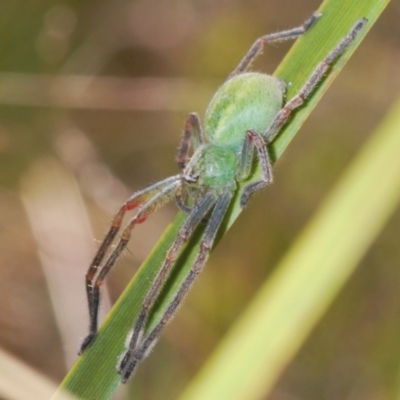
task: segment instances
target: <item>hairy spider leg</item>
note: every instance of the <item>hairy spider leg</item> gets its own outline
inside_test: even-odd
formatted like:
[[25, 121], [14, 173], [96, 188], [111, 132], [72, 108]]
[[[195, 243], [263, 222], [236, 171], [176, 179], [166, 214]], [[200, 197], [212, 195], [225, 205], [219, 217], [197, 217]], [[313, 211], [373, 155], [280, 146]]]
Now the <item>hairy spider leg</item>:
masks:
[[[118, 368], [119, 372], [122, 376], [122, 382], [126, 383], [129, 378], [133, 375], [137, 366], [142, 359], [146, 357], [156, 343], [162, 330], [171, 320], [197, 277], [201, 272], [211, 250], [217, 233], [233, 197], [232, 191], [224, 191], [218, 198], [216, 202], [212, 213], [200, 244], [200, 250], [187, 276], [159, 322], [142, 342], [138, 344], [130, 342], [129, 347], [127, 351], [122, 358]], [[185, 225], [185, 230], [193, 231], [196, 226], [189, 227], [189, 225], [193, 225], [195, 221], [189, 217]], [[176, 246], [180, 247], [180, 244], [174, 243], [169, 252], [169, 256], [177, 253]], [[208, 206], [208, 210], [213, 204], [215, 197], [211, 201], [207, 200]], [[200, 219], [200, 215], [196, 217], [196, 225]], [[204, 211], [198, 214], [204, 215]]]
[[[145, 298], [137, 319], [134, 325], [133, 332], [129, 344], [129, 352], [134, 351], [140, 344], [148, 317], [149, 312], [160, 292], [183, 246], [191, 236], [198, 225], [204, 218], [217, 201], [217, 195], [213, 192], [208, 192], [201, 201], [196, 204], [179, 231], [177, 237], [168, 251], [164, 262], [160, 269]], [[129, 358], [128, 354], [122, 361], [123, 364], [126, 357]]]
[[[176, 175], [159, 182], [143, 190], [136, 193], [126, 201], [113, 218], [112, 225], [95, 256], [90, 266], [86, 275], [86, 287], [90, 321], [89, 326], [89, 333], [82, 343], [79, 354], [82, 354], [91, 343], [97, 334], [98, 328], [98, 317], [100, 298], [99, 288], [107, 274], [114, 264], [116, 259], [126, 245], [129, 239], [131, 231], [135, 224], [144, 222], [148, 216], [172, 199], [177, 186], [180, 185], [180, 176]], [[135, 208], [141, 206], [135, 217], [129, 223], [124, 232], [120, 241], [109, 257], [104, 265], [101, 264], [107, 251], [118, 232], [121, 226], [123, 218], [126, 212]]]
[[194, 151], [205, 142], [200, 120], [198, 114], [193, 112], [194, 113], [190, 113], [186, 120], [183, 136], [179, 147], [177, 157], [178, 168], [182, 173], [186, 166], [189, 156], [189, 148], [191, 143]]
[[251, 64], [261, 53], [265, 44], [270, 43], [279, 42], [287, 40], [293, 40], [297, 38], [307, 32], [322, 15], [321, 13], [315, 12], [311, 17], [306, 20], [304, 24], [298, 27], [287, 30], [266, 35], [261, 37], [256, 40], [242, 60], [240, 62], [238, 66], [228, 77], [228, 80], [234, 76], [244, 72], [249, 68]]
[[265, 186], [270, 185], [273, 181], [273, 176], [271, 164], [265, 141], [264, 140], [260, 133], [254, 130], [247, 130], [242, 151], [240, 157], [239, 172], [236, 177], [238, 181], [243, 180], [250, 176], [253, 157], [254, 157], [254, 148], [256, 148], [260, 165], [261, 165], [262, 179], [247, 185], [243, 190], [240, 202], [241, 208], [245, 207], [251, 194]]
[[188, 195], [184, 190], [184, 186], [183, 184], [178, 187], [176, 192], [175, 194], [175, 198], [177, 206], [183, 211], [188, 214], [192, 211], [193, 208], [187, 205], [186, 203], [188, 196]]
[[[181, 179], [188, 181], [190, 177], [188, 177], [184, 174], [184, 170], [189, 159], [189, 149], [191, 144], [193, 151], [196, 151], [199, 147], [205, 143], [204, 135], [199, 115], [194, 112], [189, 114], [186, 120], [185, 126], [182, 139], [178, 149], [177, 159], [178, 167], [181, 173]], [[176, 192], [175, 197], [177, 205], [180, 209], [189, 214], [192, 209], [191, 207], [187, 206], [186, 202], [187, 198], [187, 193], [184, 192], [183, 183]]]
[[190, 213], [192, 211], [192, 207], [189, 207], [186, 203], [187, 198], [187, 194], [184, 191], [183, 185], [180, 185], [175, 194], [175, 197], [176, 203], [179, 208], [180, 209], [186, 213]]
[[328, 55], [324, 60], [319, 63], [297, 95], [287, 102], [283, 108], [278, 113], [268, 128], [262, 135], [267, 142], [271, 142], [275, 137], [283, 125], [287, 120], [293, 110], [301, 106], [305, 100], [316, 87], [323, 78], [325, 74], [330, 67], [345, 51], [354, 41], [367, 23], [367, 18], [362, 18], [353, 25], [350, 31]]

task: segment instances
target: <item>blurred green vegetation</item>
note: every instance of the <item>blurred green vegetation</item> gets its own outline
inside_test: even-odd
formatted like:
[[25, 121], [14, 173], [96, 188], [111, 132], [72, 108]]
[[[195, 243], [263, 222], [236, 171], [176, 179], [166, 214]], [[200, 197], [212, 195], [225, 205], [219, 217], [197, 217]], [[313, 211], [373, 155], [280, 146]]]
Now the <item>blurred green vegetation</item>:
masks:
[[[0, 19], [0, 180], [1, 185], [0, 242], [0, 345], [58, 382], [65, 376], [62, 329], [56, 322], [48, 279], [41, 269], [44, 254], [21, 200], [21, 184], [27, 181], [34, 183], [31, 169], [49, 159], [71, 172], [87, 213], [81, 219], [90, 218], [94, 231], [91, 237], [101, 238], [108, 225], [111, 214], [125, 194], [175, 172], [175, 152], [187, 112], [197, 110], [202, 115], [211, 95], [256, 37], [268, 32], [297, 25], [320, 5], [314, 1], [207, 1], [179, 2], [122, 1], [58, 2], [53, 1], [11, 2], [3, 4]], [[204, 273], [150, 358], [142, 365], [125, 398], [173, 399], [189, 381], [283, 254], [399, 93], [400, 83], [399, 7], [393, 1], [275, 167], [275, 184], [256, 197], [215, 251]], [[398, 390], [400, 313], [399, 237], [400, 217], [398, 211], [359, 266], [358, 270], [280, 380], [270, 398], [345, 399], [366, 399], [365, 392], [358, 389], [368, 387], [370, 398], [393, 399]], [[143, 225], [110, 279], [110, 298], [115, 300], [176, 211], [172, 206], [152, 218], [148, 227]], [[64, 214], [50, 224], [50, 231], [72, 256], [83, 241], [79, 236], [65, 239], [63, 229], [72, 215]], [[254, 66], [254, 70], [273, 71], [291, 44], [268, 47]], [[74, 286], [67, 277], [64, 282], [79, 305], [72, 310], [84, 336], [87, 320], [83, 285]], [[137, 101], [136, 78], [144, 77], [183, 79], [170, 83], [175, 90], [165, 90], [162, 82], [140, 91], [142, 103]], [[57, 78], [65, 76], [118, 77], [122, 81], [74, 80], [60, 83]], [[76, 265], [83, 277], [88, 264]], [[45, 210], [55, 205], [50, 202], [42, 204]], [[77, 349], [81, 338], [72, 338]]]

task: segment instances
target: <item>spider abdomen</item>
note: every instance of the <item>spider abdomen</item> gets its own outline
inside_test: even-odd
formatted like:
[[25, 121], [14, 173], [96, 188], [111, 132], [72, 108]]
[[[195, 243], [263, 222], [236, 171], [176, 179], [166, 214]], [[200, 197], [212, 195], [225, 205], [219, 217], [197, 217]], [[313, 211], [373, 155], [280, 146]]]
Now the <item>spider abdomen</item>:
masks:
[[233, 77], [224, 83], [215, 94], [208, 107], [205, 118], [205, 134], [209, 142], [229, 148], [237, 152], [241, 152], [246, 131], [252, 128], [262, 134], [266, 130], [277, 113], [281, 109], [286, 86], [284, 82], [272, 76], [260, 73], [244, 73]]

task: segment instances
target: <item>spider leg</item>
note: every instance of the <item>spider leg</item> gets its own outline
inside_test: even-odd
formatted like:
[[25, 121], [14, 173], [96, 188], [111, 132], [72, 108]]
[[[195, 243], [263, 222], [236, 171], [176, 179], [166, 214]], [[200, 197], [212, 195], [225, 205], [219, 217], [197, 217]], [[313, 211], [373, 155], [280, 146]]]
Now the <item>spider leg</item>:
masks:
[[[100, 297], [99, 287], [103, 283], [104, 279], [129, 240], [131, 231], [136, 224], [144, 222], [148, 216], [173, 198], [175, 190], [180, 184], [180, 176], [178, 175], [166, 179], [151, 186], [135, 194], [127, 200], [114, 217], [112, 221], [112, 225], [95, 256], [90, 266], [86, 275], [86, 287], [90, 321], [89, 328], [89, 333], [82, 343], [79, 354], [82, 354], [95, 338], [98, 328], [98, 316]], [[119, 230], [121, 226], [123, 218], [126, 212], [140, 206], [141, 206], [135, 217], [131, 219], [124, 231], [121, 239], [103, 266], [101, 264], [107, 251]]]
[[[178, 167], [181, 173], [181, 177], [182, 181], [188, 181], [195, 178], [188, 175], [184, 171], [189, 158], [189, 148], [191, 143], [194, 151], [196, 151], [205, 141], [204, 134], [201, 125], [200, 118], [197, 113], [190, 113], [186, 121], [183, 136], [178, 150], [177, 159]], [[186, 203], [187, 195], [184, 191], [184, 185], [181, 185], [179, 189], [176, 193], [176, 203], [179, 208], [186, 213], [190, 213], [192, 209]]]
[[301, 106], [305, 100], [316, 87], [323, 78], [325, 74], [330, 67], [344, 52], [353, 42], [361, 31], [367, 22], [366, 18], [362, 18], [355, 23], [350, 31], [328, 55], [324, 60], [319, 63], [297, 95], [292, 98], [278, 113], [266, 131], [263, 136], [267, 142], [271, 142], [275, 137], [283, 125], [287, 120], [293, 110]]
[[180, 172], [183, 172], [188, 160], [189, 148], [191, 142], [194, 150], [204, 143], [204, 135], [202, 130], [201, 125], [200, 119], [197, 113], [190, 113], [186, 121], [183, 136], [179, 148], [178, 147], [177, 161]]
[[216, 235], [225, 215], [231, 201], [233, 195], [230, 191], [226, 191], [218, 198], [202, 239], [200, 246], [200, 250], [187, 276], [159, 322], [152, 330], [146, 338], [137, 346], [131, 342], [127, 351], [122, 357], [118, 367], [119, 371], [122, 376], [122, 382], [125, 383], [134, 373], [137, 366], [143, 358], [145, 358], [157, 341], [159, 336], [163, 329], [171, 320], [174, 316], [179, 306], [188, 292], [196, 278], [202, 270], [208, 256], [213, 245]]
[[183, 185], [180, 185], [180, 186], [176, 192], [175, 194], [175, 198], [177, 206], [183, 211], [188, 214], [192, 211], [193, 208], [188, 206], [186, 203], [187, 195], [184, 191]]
[[243, 209], [245, 207], [251, 194], [255, 191], [267, 185], [271, 184], [273, 180], [272, 169], [266, 144], [261, 134], [254, 130], [247, 130], [240, 158], [239, 168], [236, 178], [240, 181], [246, 179], [251, 173], [252, 162], [254, 155], [254, 148], [256, 148], [262, 171], [262, 179], [247, 185], [244, 189], [241, 197], [240, 204]]
[[181, 228], [175, 240], [168, 251], [164, 262], [160, 269], [145, 298], [137, 319], [134, 325], [133, 332], [128, 347], [130, 352], [137, 348], [141, 340], [146, 324], [149, 312], [161, 290], [183, 246], [190, 237], [196, 228], [216, 202], [216, 194], [209, 192], [204, 197], [194, 208]]
[[269, 43], [278, 42], [295, 39], [307, 32], [322, 15], [321, 13], [315, 12], [311, 17], [306, 20], [304, 24], [298, 27], [287, 30], [266, 35], [258, 38], [241, 61], [236, 69], [229, 75], [228, 80], [232, 77], [241, 73], [245, 72], [258, 55], [260, 55], [265, 44]]

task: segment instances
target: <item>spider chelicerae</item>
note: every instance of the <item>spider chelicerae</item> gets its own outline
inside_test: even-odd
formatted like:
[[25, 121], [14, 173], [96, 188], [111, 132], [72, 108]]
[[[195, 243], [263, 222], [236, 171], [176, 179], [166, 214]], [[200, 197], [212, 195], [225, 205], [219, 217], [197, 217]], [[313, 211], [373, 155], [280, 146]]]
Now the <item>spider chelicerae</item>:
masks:
[[[263, 73], [247, 72], [252, 62], [262, 51], [264, 44], [298, 38], [312, 27], [320, 17], [321, 13], [314, 13], [304, 24], [296, 28], [263, 36], [257, 39], [237, 67], [215, 94], [208, 107], [202, 129], [198, 114], [192, 112], [187, 118], [177, 157], [179, 174], [161, 181], [132, 195], [122, 206], [113, 218], [111, 227], [99, 248], [86, 274], [86, 286], [90, 319], [89, 333], [82, 343], [80, 354], [94, 341], [98, 330], [98, 316], [100, 297], [100, 286], [129, 241], [133, 228], [147, 219], [149, 215], [170, 201], [175, 200], [180, 209], [187, 213], [187, 217], [166, 255], [165, 259], [145, 298], [131, 335], [128, 339], [126, 349], [117, 366], [122, 382], [126, 382], [134, 373], [138, 365], [146, 356], [157, 341], [162, 330], [173, 317], [178, 307], [201, 271], [213, 245], [217, 233], [237, 188], [237, 183], [250, 178], [254, 154], [258, 157], [262, 172], [260, 180], [247, 184], [241, 193], [240, 206], [245, 207], [251, 194], [272, 182], [272, 172], [267, 146], [276, 136], [294, 109], [300, 107], [322, 79], [330, 67], [355, 39], [368, 21], [364, 18], [358, 20], [348, 33], [315, 69], [297, 95], [284, 104], [286, 84], [283, 80]], [[188, 274], [158, 323], [149, 333], [144, 334], [149, 314], [181, 250], [198, 226], [205, 221], [206, 225], [197, 256]], [[136, 208], [137, 212], [124, 228], [120, 239], [107, 257], [105, 257], [122, 225], [125, 213]], [[193, 154], [188, 157], [190, 146]]]

